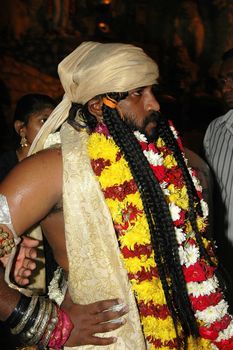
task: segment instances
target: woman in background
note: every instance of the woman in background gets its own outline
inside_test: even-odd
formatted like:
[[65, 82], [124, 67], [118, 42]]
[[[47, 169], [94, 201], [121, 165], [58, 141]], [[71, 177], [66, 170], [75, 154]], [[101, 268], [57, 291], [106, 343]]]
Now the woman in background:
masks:
[[53, 110], [56, 106], [56, 101], [48, 95], [33, 93], [31, 94], [27, 94], [20, 98], [16, 106], [14, 116], [14, 120], [15, 138], [16, 144], [15, 149], [6, 152], [0, 155], [0, 180], [1, 182], [11, 169], [20, 161], [27, 157], [30, 146], [41, 127], [46, 121]]

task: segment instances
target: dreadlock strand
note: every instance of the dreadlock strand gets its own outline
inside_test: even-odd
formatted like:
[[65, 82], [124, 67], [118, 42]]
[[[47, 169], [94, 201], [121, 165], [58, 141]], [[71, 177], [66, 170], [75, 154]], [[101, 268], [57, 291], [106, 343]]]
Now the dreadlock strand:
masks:
[[[142, 151], [140, 146], [133, 134], [130, 132], [130, 128], [126, 133], [127, 126], [121, 122], [118, 116], [115, 111], [110, 111], [107, 109], [104, 114], [104, 120], [108, 128], [110, 133], [113, 137], [115, 141], [123, 152], [128, 162], [142, 197], [143, 198], [148, 197], [146, 198], [151, 198], [151, 191], [146, 189], [149, 186], [141, 186], [141, 183], [143, 183], [143, 177], [148, 179], [148, 170], [150, 170], [146, 158], [141, 156]], [[157, 231], [151, 236], [161, 236], [160, 232], [156, 229], [152, 218], [151, 209], [146, 205], [144, 200], [143, 202], [144, 208], [148, 221], [150, 232]], [[156, 252], [157, 262], [158, 266], [162, 266], [161, 262], [162, 260], [161, 248], [161, 244], [158, 245], [158, 241], [153, 240], [156, 242]], [[166, 280], [165, 276], [166, 276], [165, 272], [160, 268], [159, 269], [161, 273], [164, 277], [164, 281]], [[135, 163], [139, 162], [141, 166], [137, 166], [137, 164], [132, 165], [133, 161]], [[164, 285], [164, 289], [168, 291], [168, 285]], [[132, 159], [129, 159], [129, 154], [133, 154]], [[137, 181], [138, 177], [140, 177], [142, 181]], [[148, 184], [152, 183], [149, 177]], [[117, 124], [117, 134], [115, 130]], [[154, 175], [153, 178], [154, 181]], [[157, 195], [154, 196], [157, 197]]]
[[[159, 220], [156, 216], [158, 212], [158, 199], [156, 205], [152, 205], [155, 210], [147, 209], [149, 202], [149, 207], [151, 207], [152, 202], [147, 199], [154, 197], [156, 200], [159, 196], [160, 201], [165, 201], [163, 195], [161, 195], [161, 189], [153, 174], [150, 174], [151, 170], [147, 160], [145, 164], [142, 164], [142, 159], [146, 159], [142, 154], [142, 150], [139, 151], [138, 146], [140, 147], [132, 132], [127, 133], [127, 138], [123, 141], [123, 135], [119, 135], [119, 127], [117, 130], [117, 134], [114, 130], [116, 127], [117, 119], [119, 122], [119, 117], [115, 118], [113, 123], [113, 115], [116, 114], [112, 112], [110, 117], [107, 118], [108, 114], [107, 112], [108, 108], [104, 108], [104, 119], [109, 129], [110, 133], [113, 137], [115, 141], [122, 150], [130, 167], [138, 186], [139, 190], [142, 188], [147, 188], [149, 183], [151, 183], [150, 179], [153, 178], [154, 185], [152, 189], [157, 186], [156, 191], [151, 191], [151, 187], [148, 195], [146, 197], [146, 191], [140, 191], [142, 196], [143, 203], [147, 217], [152, 237], [153, 248], [156, 249], [156, 261], [166, 297], [168, 305], [172, 314], [174, 322], [176, 325], [177, 312], [185, 329], [189, 328], [189, 323], [191, 326], [191, 332], [197, 336], [198, 334], [195, 318], [193, 314], [187, 293], [186, 286], [180, 263], [177, 258], [175, 259], [176, 265], [176, 269], [180, 270], [178, 275], [179, 282], [176, 282], [177, 278], [177, 271], [173, 272], [173, 268], [171, 269], [172, 264], [166, 258], [169, 254], [169, 250], [164, 248], [166, 245], [164, 239], [166, 236], [167, 228], [164, 224], [165, 220]], [[180, 285], [184, 286], [184, 295], [180, 296], [182, 301], [178, 308], [173, 306], [173, 303], [170, 290], [166, 278], [167, 271], [170, 274], [174, 283], [172, 296], [180, 290]], [[175, 241], [174, 227], [172, 222], [166, 225], [171, 227], [174, 234], [167, 238], [166, 243], [170, 242], [172, 236], [173, 238], [173, 246]], [[134, 153], [131, 160], [127, 150], [130, 145]], [[142, 173], [142, 169], [149, 169], [145, 175], [145, 179], [140, 179]], [[166, 203], [166, 216], [165, 214], [166, 221], [171, 220]], [[140, 167], [140, 172], [138, 173], [134, 163], [139, 161]], [[185, 311], [189, 310], [189, 315], [187, 320], [187, 313], [183, 314], [182, 309], [185, 305]], [[153, 221], [156, 221], [156, 225], [160, 226], [160, 230], [155, 230]], [[165, 268], [164, 270], [164, 264], [161, 263], [163, 257], [166, 261]], [[151, 219], [151, 215], [155, 216], [155, 220]], [[125, 124], [121, 129], [126, 130]], [[141, 156], [137, 157], [135, 153], [137, 153]], [[152, 197], [153, 192], [156, 195]], [[129, 135], [133, 135], [130, 139]], [[177, 251], [177, 249], [173, 249], [173, 251]]]

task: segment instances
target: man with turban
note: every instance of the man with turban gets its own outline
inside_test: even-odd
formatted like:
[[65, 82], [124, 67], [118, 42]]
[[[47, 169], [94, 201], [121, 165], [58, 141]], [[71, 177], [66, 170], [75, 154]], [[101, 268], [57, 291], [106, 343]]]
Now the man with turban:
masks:
[[[31, 153], [37, 153], [20, 164], [8, 177], [0, 187], [0, 191], [10, 214], [8, 220], [13, 224], [3, 226], [7, 233], [15, 232], [16, 237], [39, 221], [53, 250], [56, 261], [65, 270], [69, 295], [73, 302], [80, 305], [80, 329], [78, 349], [94, 349], [98, 343], [100, 349], [138, 350], [151, 349], [233, 349], [233, 323], [224, 294], [224, 287], [213, 246], [208, 234], [208, 208], [202, 196], [202, 189], [193, 169], [189, 167], [179, 136], [171, 123], [162, 117], [156, 95], [159, 74], [157, 64], [141, 49], [132, 45], [84, 42], [58, 65], [58, 71], [65, 93], [63, 100], [40, 131], [31, 148]], [[114, 299], [116, 305], [106, 310], [92, 311], [92, 304], [104, 299]], [[51, 349], [58, 332], [57, 324], [49, 342]], [[41, 333], [36, 314], [31, 326]], [[47, 327], [38, 341], [43, 342], [48, 332]], [[103, 313], [108, 314], [108, 322], [103, 322]], [[31, 342], [31, 330], [25, 336]], [[58, 136], [55, 131], [62, 125]], [[19, 333], [25, 331], [22, 325]], [[64, 322], [60, 328], [65, 329]]]

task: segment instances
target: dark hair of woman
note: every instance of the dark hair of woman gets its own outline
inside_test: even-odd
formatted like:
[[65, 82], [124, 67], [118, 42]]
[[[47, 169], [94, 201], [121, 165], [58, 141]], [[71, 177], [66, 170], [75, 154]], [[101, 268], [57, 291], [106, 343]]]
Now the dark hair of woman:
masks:
[[[14, 114], [14, 122], [17, 120], [21, 121], [26, 126], [28, 123], [29, 119], [31, 115], [42, 110], [46, 108], [50, 108], [50, 106], [53, 110], [55, 108], [57, 104], [55, 100], [49, 96], [44, 94], [35, 93], [31, 93], [25, 95], [19, 99], [16, 105], [15, 111]], [[20, 142], [20, 137], [19, 135], [15, 130], [14, 135], [14, 140], [17, 148], [19, 146]]]

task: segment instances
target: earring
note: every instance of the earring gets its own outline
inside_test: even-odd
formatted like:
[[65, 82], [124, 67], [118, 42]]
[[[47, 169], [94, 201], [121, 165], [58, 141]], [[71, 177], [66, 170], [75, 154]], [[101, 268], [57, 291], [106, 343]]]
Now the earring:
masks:
[[21, 148], [27, 147], [28, 145], [27, 140], [25, 136], [22, 136], [20, 142]]

